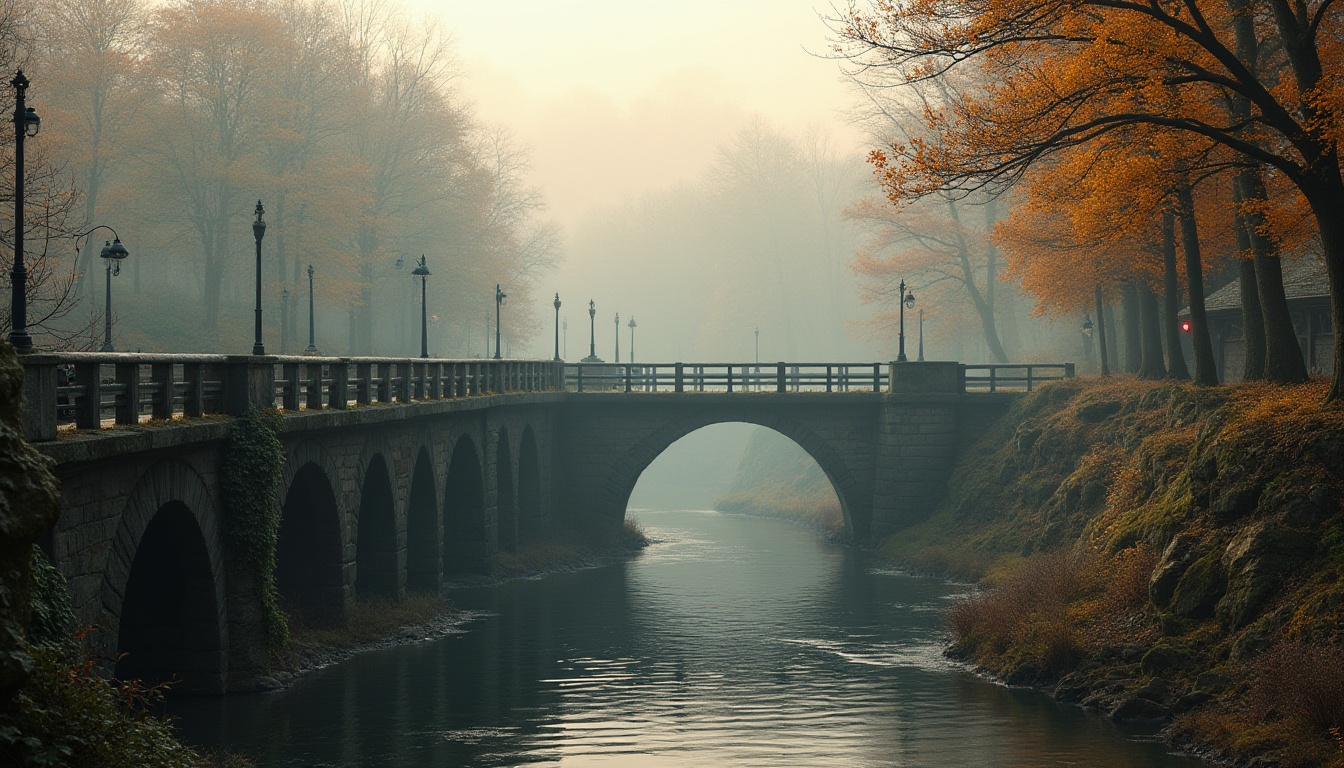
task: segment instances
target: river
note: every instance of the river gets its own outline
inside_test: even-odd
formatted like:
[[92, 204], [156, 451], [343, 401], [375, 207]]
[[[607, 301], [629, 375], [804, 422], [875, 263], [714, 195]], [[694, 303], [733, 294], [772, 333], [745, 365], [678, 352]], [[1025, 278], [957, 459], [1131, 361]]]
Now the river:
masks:
[[650, 768], [725, 766], [925, 766], [932, 768], [975, 766], [1105, 766], [1109, 768], [1192, 768], [1205, 763], [1169, 754], [1161, 744], [1079, 709], [1054, 703], [1042, 695], [992, 685], [943, 658], [941, 612], [965, 586], [883, 570], [866, 553], [825, 543], [814, 533], [782, 521], [693, 511], [634, 512], [656, 544], [622, 564], [491, 587], [453, 590], [455, 605], [481, 614], [463, 633], [427, 643], [371, 652], [302, 678], [282, 692], [180, 700], [174, 703], [186, 741], [248, 755], [260, 766], [624, 766]]

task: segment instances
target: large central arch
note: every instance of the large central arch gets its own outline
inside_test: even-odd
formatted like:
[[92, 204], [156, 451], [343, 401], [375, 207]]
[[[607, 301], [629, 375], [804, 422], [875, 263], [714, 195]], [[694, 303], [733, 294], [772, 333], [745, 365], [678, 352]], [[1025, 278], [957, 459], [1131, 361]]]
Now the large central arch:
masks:
[[462, 573], [488, 574], [493, 554], [485, 505], [485, 488], [483, 467], [479, 452], [470, 437], [463, 435], [457, 441], [453, 448], [445, 485], [444, 502], [443, 570], [445, 574]]
[[852, 540], [866, 536], [870, 526], [871, 495], [863, 490], [852, 466], [828, 441], [800, 421], [776, 414], [753, 414], [748, 411], [736, 411], [724, 414], [706, 413], [671, 419], [651, 431], [613, 461], [607, 476], [606, 496], [614, 502], [613, 519], [602, 522], [609, 525], [621, 523], [615, 516], [623, 516], [631, 495], [642, 473], [671, 445], [691, 433], [708, 426], [734, 422], [751, 424], [773, 430], [792, 440], [816, 462], [830, 482], [838, 498], [844, 519], [846, 536]]

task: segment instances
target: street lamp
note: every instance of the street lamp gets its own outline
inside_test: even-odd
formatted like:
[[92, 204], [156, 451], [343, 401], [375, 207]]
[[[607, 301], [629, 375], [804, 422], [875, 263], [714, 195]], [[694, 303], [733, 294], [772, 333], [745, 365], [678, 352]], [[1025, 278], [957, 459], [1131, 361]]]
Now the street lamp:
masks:
[[561, 332], [559, 312], [562, 305], [557, 292], [553, 302], [556, 317], [555, 336], [555, 347], [554, 360], [557, 361], [561, 360], [560, 353], [560, 330]]
[[314, 292], [313, 288], [314, 274], [314, 268], [310, 263], [307, 267], [307, 274], [309, 286], [309, 342], [305, 352], [306, 355], [317, 355], [319, 352], [315, 345], [314, 328]]
[[630, 341], [629, 362], [634, 363], [634, 330], [637, 326], [635, 319], [632, 315], [627, 325], [630, 330]]
[[918, 355], [917, 360], [921, 362], [925, 361], [924, 352], [924, 336], [923, 332], [924, 314], [924, 310], [921, 308], [918, 315], [919, 319], [919, 338]]
[[620, 326], [619, 311], [615, 315], [615, 358], [614, 362], [619, 364], [619, 332]]
[[412, 276], [419, 276], [421, 279], [422, 289], [421, 293], [422, 315], [422, 327], [421, 352], [420, 356], [423, 360], [428, 358], [427, 343], [427, 312], [426, 291], [427, 277], [432, 273], [427, 269], [426, 258], [422, 253], [418, 264], [412, 271]]
[[1081, 334], [1088, 339], [1092, 338], [1094, 331], [1094, 325], [1088, 314], [1085, 314], [1085, 319], [1081, 327]]
[[903, 279], [899, 284], [900, 306], [899, 349], [897, 358], [897, 362], [906, 362], [904, 328], [904, 315], [906, 307], [913, 308], [915, 302], [915, 298], [912, 292], [907, 292], [906, 284]]
[[290, 333], [289, 324], [290, 319], [289, 310], [290, 293], [287, 286], [282, 288], [281, 297], [281, 316], [282, 324], [280, 344], [280, 350], [281, 354], [285, 354], [288, 337]]
[[266, 224], [263, 219], [264, 209], [260, 198], [254, 211], [256, 218], [252, 225], [254, 233], [256, 248], [256, 278], [255, 301], [254, 345], [252, 351], [253, 355], [264, 355], [265, 351], [262, 339], [262, 311], [261, 300], [262, 294], [261, 277], [262, 273], [261, 250], [261, 245], [266, 229]]
[[590, 299], [589, 313], [590, 317], [590, 355], [581, 362], [600, 362], [595, 353], [595, 302]]
[[500, 308], [508, 296], [501, 289], [498, 283], [495, 292], [496, 304], [495, 333], [496, 337], [495, 342], [495, 359], [501, 359], [501, 339], [500, 316]]
[[20, 354], [32, 351], [33, 345], [27, 326], [27, 299], [26, 294], [27, 272], [24, 260], [24, 141], [26, 137], [36, 137], [40, 128], [40, 119], [33, 108], [25, 106], [26, 90], [30, 83], [20, 69], [10, 83], [16, 90], [16, 106], [14, 117], [16, 136], [15, 164], [14, 223], [13, 247], [14, 261], [11, 273], [12, 298], [11, 303], [12, 318], [9, 340]]
[[78, 243], [81, 238], [85, 238], [100, 229], [106, 229], [113, 234], [114, 238], [110, 243], [106, 241], [100, 252], [100, 257], [105, 260], [106, 268], [105, 317], [105, 337], [99, 351], [104, 352], [113, 352], [111, 325], [112, 311], [111, 284], [111, 278], [119, 273], [119, 262], [130, 254], [122, 244], [115, 230], [105, 225], [99, 225], [85, 232], [75, 235], [76, 255], [77, 260], [79, 251]]

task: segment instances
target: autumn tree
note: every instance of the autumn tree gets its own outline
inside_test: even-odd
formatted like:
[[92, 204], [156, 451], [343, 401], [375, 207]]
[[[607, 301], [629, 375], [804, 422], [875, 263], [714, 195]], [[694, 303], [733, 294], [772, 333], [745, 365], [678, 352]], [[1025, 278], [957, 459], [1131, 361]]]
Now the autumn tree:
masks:
[[[1009, 185], [1042, 159], [1130, 126], [1143, 125], [1213, 142], [1258, 167], [1268, 167], [1290, 181], [1313, 215], [1330, 279], [1336, 351], [1331, 400], [1339, 400], [1344, 384], [1344, 183], [1338, 157], [1339, 109], [1344, 103], [1333, 68], [1343, 23], [1328, 0], [1266, 0], [1262, 3], [1177, 1], [1144, 3], [1127, 0], [1012, 0], [1008, 1], [880, 0], [861, 10], [852, 7], [840, 22], [842, 52], [863, 66], [887, 68], [899, 77], [919, 80], [974, 61], [991, 74], [992, 85], [982, 93], [968, 94], [928, 118], [940, 142], [896, 146], [878, 160], [889, 188], [899, 195], [923, 195], [938, 190], [970, 190]], [[1264, 76], [1239, 56], [1235, 20], [1247, 16], [1260, 39], [1274, 38], [1289, 77], [1279, 81]], [[1233, 98], [1247, 107], [1239, 118], [1211, 106]]]

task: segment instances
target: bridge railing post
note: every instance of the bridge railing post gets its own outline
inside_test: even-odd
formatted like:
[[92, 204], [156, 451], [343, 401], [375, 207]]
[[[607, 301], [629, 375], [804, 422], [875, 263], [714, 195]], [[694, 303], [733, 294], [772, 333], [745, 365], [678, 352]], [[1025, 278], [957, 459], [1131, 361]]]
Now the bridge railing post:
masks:
[[684, 391], [684, 364], [680, 362], [676, 362], [674, 369], [674, 392], [681, 393]]
[[872, 392], [881, 392], [881, 365], [878, 363], [874, 363], [872, 367], [873, 373]]
[[787, 368], [786, 363], [782, 362], [777, 362], [776, 389], [776, 393], [785, 393], [787, 390], [787, 383], [786, 374]]
[[356, 395], [355, 400], [358, 405], [367, 405], [372, 402], [373, 394], [373, 383], [372, 364], [367, 362], [357, 362], [355, 366], [355, 385]]
[[275, 358], [267, 356], [229, 356], [225, 358], [224, 371], [223, 412], [229, 415], [238, 416], [245, 414], [251, 408], [262, 410], [273, 408], [275, 401]]
[[328, 408], [339, 410], [344, 410], [348, 408], [349, 374], [350, 361], [346, 358], [341, 358], [339, 362], [331, 364], [330, 373], [330, 380], [328, 396]]
[[29, 354], [22, 357], [24, 373], [22, 415], [25, 439], [35, 442], [55, 439], [57, 434], [59, 394], [58, 389], [60, 376], [58, 368], [58, 358], [54, 356]]
[[411, 401], [414, 389], [416, 384], [412, 359], [406, 359], [397, 363], [396, 366], [401, 375], [397, 394], [397, 398], [400, 402], [407, 403]]
[[101, 365], [95, 362], [81, 362], [75, 364], [75, 377], [82, 396], [77, 405], [76, 414], [76, 427], [80, 429], [98, 429], [101, 425], [102, 394]]
[[114, 366], [114, 381], [122, 389], [115, 401], [114, 415], [116, 425], [133, 425], [139, 422], [140, 377], [139, 364], [135, 362], [117, 362]]
[[309, 362], [304, 364], [307, 379], [306, 388], [306, 407], [310, 410], [319, 410], [323, 408], [324, 387], [323, 382], [323, 364], [316, 362]]
[[173, 415], [173, 403], [175, 392], [174, 363], [157, 361], [150, 364], [151, 418], [159, 420], [170, 420]]
[[183, 398], [183, 415], [187, 418], [199, 417], [205, 413], [205, 383], [206, 365], [201, 362], [185, 362], [183, 366], [184, 393]]
[[1070, 379], [1075, 377], [1075, 363], [1064, 363], [1064, 378]]
[[625, 365], [624, 390], [627, 393], [631, 391], [632, 385], [631, 377], [632, 373], [632, 365]]

